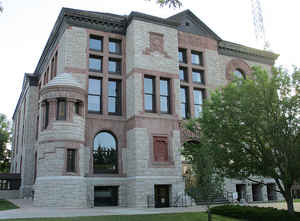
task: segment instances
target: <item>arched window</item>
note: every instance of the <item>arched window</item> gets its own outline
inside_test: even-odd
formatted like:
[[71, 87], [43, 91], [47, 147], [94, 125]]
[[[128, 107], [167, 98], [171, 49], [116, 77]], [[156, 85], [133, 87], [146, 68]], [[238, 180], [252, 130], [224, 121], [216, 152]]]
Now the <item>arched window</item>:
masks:
[[235, 69], [234, 73], [233, 71], [234, 76], [240, 79], [245, 79], [245, 75], [244, 74], [241, 70], [237, 69]]
[[117, 142], [115, 138], [111, 133], [107, 132], [101, 132], [96, 135], [94, 139], [93, 160], [93, 167], [94, 173], [117, 173], [118, 171], [118, 159]]

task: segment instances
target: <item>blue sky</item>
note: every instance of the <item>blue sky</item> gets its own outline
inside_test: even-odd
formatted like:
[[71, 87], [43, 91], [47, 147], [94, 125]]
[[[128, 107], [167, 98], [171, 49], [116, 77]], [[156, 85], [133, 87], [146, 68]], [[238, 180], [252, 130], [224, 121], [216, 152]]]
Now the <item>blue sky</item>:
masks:
[[[161, 17], [167, 17], [186, 9], [189, 9], [205, 23], [224, 40], [240, 43], [252, 47], [259, 47], [255, 39], [250, 0], [228, 0], [224, 1], [216, 0], [182, 0], [184, 6], [179, 9], [160, 8], [153, 0], [151, 2], [142, 0], [46, 0], [1, 0], [4, 8], [3, 12], [0, 16], [0, 72], [1, 76], [0, 85], [0, 112], [11, 118], [20, 93], [24, 74], [33, 72], [59, 13], [62, 7], [67, 7], [88, 10], [113, 13], [122, 15], [128, 14], [132, 11], [137, 11]], [[300, 46], [299, 42], [300, 38], [300, 31], [299, 27], [300, 15], [299, 11], [300, 7], [300, 1], [296, 0], [275, 1], [273, 0], [261, 0], [266, 32], [266, 36], [271, 45], [271, 50], [281, 55], [275, 65], [283, 65], [287, 67], [294, 65], [300, 66], [299, 56]]]

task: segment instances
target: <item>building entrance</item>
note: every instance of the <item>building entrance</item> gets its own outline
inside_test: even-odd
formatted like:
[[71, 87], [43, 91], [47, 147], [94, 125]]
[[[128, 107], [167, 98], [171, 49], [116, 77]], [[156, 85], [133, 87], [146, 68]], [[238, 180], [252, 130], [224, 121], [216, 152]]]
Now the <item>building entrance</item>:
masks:
[[170, 196], [169, 194], [170, 190], [170, 186], [168, 185], [155, 185], [155, 207], [158, 208], [169, 207], [169, 200]]
[[118, 186], [95, 186], [94, 189], [94, 206], [118, 206]]

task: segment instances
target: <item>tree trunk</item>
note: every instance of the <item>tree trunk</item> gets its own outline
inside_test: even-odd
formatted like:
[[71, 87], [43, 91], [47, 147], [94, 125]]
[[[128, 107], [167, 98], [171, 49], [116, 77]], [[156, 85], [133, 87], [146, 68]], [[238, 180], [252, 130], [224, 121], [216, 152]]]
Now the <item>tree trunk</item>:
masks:
[[290, 190], [287, 194], [286, 200], [288, 212], [291, 214], [294, 214], [295, 211], [294, 210], [293, 198]]
[[210, 208], [210, 206], [206, 207], [209, 209], [207, 209], [208, 217], [208, 221], [211, 221], [212, 219]]

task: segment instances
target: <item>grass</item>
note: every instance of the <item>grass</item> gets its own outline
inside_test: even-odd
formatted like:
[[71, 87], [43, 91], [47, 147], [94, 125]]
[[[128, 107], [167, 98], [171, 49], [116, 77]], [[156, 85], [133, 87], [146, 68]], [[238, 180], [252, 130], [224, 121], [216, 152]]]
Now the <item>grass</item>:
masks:
[[20, 208], [19, 207], [10, 202], [6, 200], [0, 199], [0, 211], [14, 209]]
[[300, 199], [294, 199], [294, 203], [300, 203]]
[[[40, 218], [20, 219], [8, 219], [5, 221], [10, 221], [8, 220], [15, 221], [155, 221], [159, 220], [168, 221], [207, 221], [207, 214], [202, 212], [198, 212], [200, 213], [187, 213], [167, 214], [163, 214], [141, 215], [127, 215], [105, 216], [83, 217], [61, 218]], [[213, 221], [238, 221], [238, 219], [228, 218], [220, 216], [214, 215], [213, 216]]]

